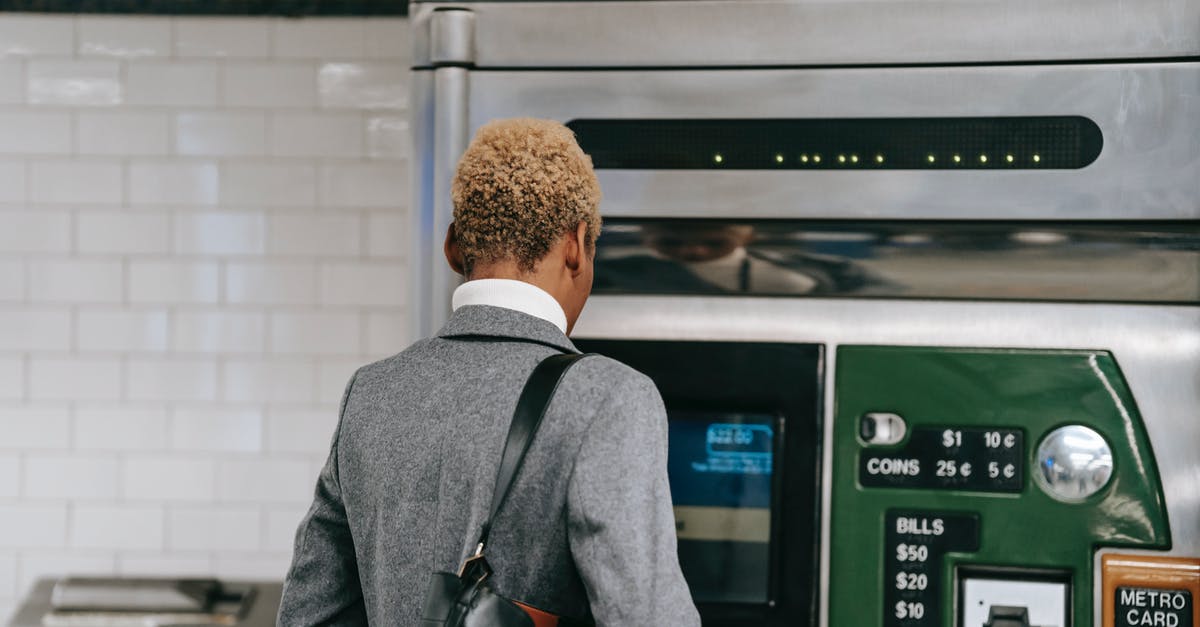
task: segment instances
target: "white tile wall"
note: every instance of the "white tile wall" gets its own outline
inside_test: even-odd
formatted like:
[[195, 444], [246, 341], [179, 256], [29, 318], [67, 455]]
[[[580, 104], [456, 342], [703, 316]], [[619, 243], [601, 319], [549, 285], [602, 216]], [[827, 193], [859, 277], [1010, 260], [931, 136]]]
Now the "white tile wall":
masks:
[[6, 131], [0, 134], [0, 153], [27, 155], [43, 155], [68, 154], [71, 150], [71, 117], [68, 113], [32, 110], [0, 111], [0, 126]]
[[356, 368], [404, 346], [405, 209], [408, 203], [407, 21], [396, 19], [169, 18], [0, 14], [0, 529], [0, 625], [38, 576], [102, 573], [283, 577], [296, 527], [312, 497], [314, 478], [327, 452], [344, 383]]
[[111, 500], [116, 497], [118, 485], [118, 460], [111, 456], [52, 454], [30, 454], [26, 456], [23, 472], [24, 481], [23, 492], [28, 497], [39, 499], [69, 498], [80, 501], [89, 500]]
[[170, 118], [164, 112], [148, 111], [125, 112], [121, 111], [87, 111], [78, 113], [76, 120], [76, 150], [83, 155], [163, 155], [169, 151], [169, 138]]
[[215, 464], [212, 460], [157, 456], [153, 457], [131, 457], [125, 460], [122, 470], [122, 496], [128, 500], [203, 502], [211, 502], [215, 496]]
[[34, 59], [27, 67], [27, 91], [29, 103], [37, 105], [114, 105], [122, 102], [122, 86], [119, 74], [120, 64], [114, 61], [98, 60], [77, 60]]
[[219, 90], [218, 79], [220, 67], [215, 63], [209, 62], [157, 61], [131, 62], [126, 67], [125, 100], [130, 105], [186, 106], [213, 106], [217, 104]]
[[77, 23], [78, 53], [85, 56], [97, 56], [130, 58], [160, 56], [170, 56], [172, 47], [171, 34], [171, 20], [164, 18], [144, 18], [133, 20], [110, 16], [86, 16], [79, 18]]

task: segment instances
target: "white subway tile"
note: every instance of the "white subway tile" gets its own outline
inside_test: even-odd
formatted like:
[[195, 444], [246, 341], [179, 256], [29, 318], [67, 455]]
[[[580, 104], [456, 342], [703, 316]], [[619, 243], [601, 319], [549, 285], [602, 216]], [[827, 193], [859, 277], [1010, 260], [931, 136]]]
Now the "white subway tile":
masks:
[[168, 448], [168, 417], [165, 407], [94, 405], [86, 404], [75, 408], [74, 443], [76, 449], [98, 451], [155, 451]]
[[360, 157], [363, 153], [364, 124], [360, 114], [310, 113], [280, 113], [273, 116], [271, 122], [271, 154], [281, 156], [318, 157]]
[[227, 165], [223, 170], [221, 196], [223, 205], [259, 207], [306, 207], [316, 205], [316, 170], [312, 165], [263, 162], [240, 162]]
[[360, 358], [325, 358], [320, 361], [318, 371], [318, 401], [331, 404], [340, 402], [344, 394], [347, 383], [359, 368], [364, 365], [364, 360]]
[[261, 155], [266, 152], [266, 115], [262, 113], [191, 112], [176, 114], [175, 133], [175, 149], [178, 154], [189, 155], [234, 156]]
[[31, 165], [32, 176], [31, 197], [34, 202], [57, 203], [114, 204], [122, 202], [123, 182], [121, 163], [92, 160], [79, 161], [34, 161]]
[[226, 551], [255, 551], [259, 549], [262, 523], [260, 513], [253, 509], [218, 509], [182, 508], [171, 511], [168, 520], [169, 529], [167, 546], [169, 550]]
[[66, 449], [70, 443], [70, 421], [67, 407], [16, 405], [0, 405], [0, 432], [4, 436], [0, 441], [0, 449], [17, 450], [52, 449]]
[[334, 262], [323, 264], [321, 270], [321, 298], [323, 303], [334, 305], [382, 306], [400, 306], [404, 304], [407, 280], [404, 265], [392, 263], [367, 263]]
[[215, 400], [217, 395], [217, 370], [215, 360], [184, 359], [164, 360], [132, 358], [127, 363], [127, 386], [129, 398], [137, 400], [186, 401]]
[[60, 549], [55, 551], [22, 552], [19, 559], [19, 576], [18, 585], [20, 589], [30, 589], [39, 578], [59, 578], [67, 576], [96, 575], [107, 575], [113, 573], [115, 568], [115, 558], [112, 553], [96, 551], [83, 552], [76, 550], [64, 552]]
[[[0, 499], [16, 498], [20, 492], [20, 471], [21, 459], [17, 454], [0, 454]], [[4, 595], [2, 583], [4, 579], [3, 570], [3, 558], [0, 556], [0, 596]]]
[[409, 220], [404, 211], [390, 211], [388, 212], [374, 212], [368, 215], [367, 229], [368, 237], [368, 255], [373, 257], [392, 258], [406, 257], [410, 247], [408, 226]]
[[408, 121], [405, 117], [380, 115], [368, 118], [366, 129], [367, 136], [368, 154], [371, 158], [380, 159], [407, 159], [411, 153], [411, 136], [409, 132]]
[[257, 312], [216, 311], [210, 312], [179, 311], [175, 316], [172, 335], [172, 344], [175, 351], [217, 353], [262, 353], [265, 349], [265, 315]]
[[65, 105], [69, 106], [108, 105], [120, 104], [122, 99], [119, 63], [115, 61], [97, 60], [79, 60], [35, 59], [29, 62], [27, 70], [27, 96], [30, 103], [36, 105]]
[[71, 125], [70, 114], [65, 112], [33, 111], [0, 111], [0, 129], [4, 129], [0, 136], [0, 153], [24, 155], [44, 155], [67, 154], [71, 153]]
[[0, 302], [6, 301], [13, 302], [23, 300], [25, 295], [25, 269], [24, 262], [20, 259], [4, 260], [0, 259]]
[[29, 260], [28, 265], [30, 299], [36, 302], [94, 303], [121, 302], [123, 294], [123, 284], [122, 265], [120, 261], [83, 260], [51, 260]]
[[250, 359], [231, 359], [225, 362], [223, 372], [223, 385], [225, 400], [244, 402], [311, 402], [315, 397], [316, 367], [306, 360], [289, 358], [272, 360]]
[[73, 510], [71, 520], [71, 546], [79, 548], [116, 549], [161, 549], [164, 545], [164, 513], [161, 507], [123, 505], [119, 506], [78, 506]]
[[303, 19], [277, 20], [273, 22], [273, 56], [284, 58], [317, 59], [334, 57], [347, 58], [359, 58], [365, 55], [365, 20], [360, 18], [311, 18]]
[[225, 300], [231, 303], [242, 304], [317, 304], [317, 272], [315, 263], [299, 262], [229, 262], [225, 269]]
[[278, 581], [285, 578], [291, 563], [291, 552], [273, 554], [259, 553], [250, 555], [243, 553], [218, 554], [215, 558], [214, 571], [218, 577], [233, 579], [260, 580]]
[[262, 450], [263, 419], [261, 410], [256, 408], [192, 408], [182, 407], [175, 410], [171, 423], [171, 447], [176, 450], [197, 451], [213, 451], [256, 452]]
[[286, 552], [293, 550], [296, 535], [300, 524], [309, 509], [303, 506], [294, 506], [286, 508], [274, 509], [267, 512], [266, 533], [263, 545], [263, 550]]
[[271, 332], [270, 347], [273, 352], [283, 354], [313, 354], [336, 355], [358, 354], [360, 350], [360, 327], [358, 315], [353, 313], [307, 312], [276, 312], [271, 315]]
[[408, 61], [411, 57], [412, 49], [410, 24], [407, 18], [373, 17], [364, 21], [365, 29], [365, 52], [367, 57], [401, 61], [404, 65], [408, 65]]
[[180, 17], [175, 19], [175, 51], [177, 56], [185, 57], [263, 58], [269, 55], [269, 20], [265, 18], [240, 17]]
[[324, 455], [329, 453], [332, 435], [337, 425], [338, 417], [336, 408], [316, 410], [312, 409], [271, 408], [267, 422], [267, 449], [273, 452], [292, 452]]
[[74, 454], [31, 454], [26, 456], [24, 467], [24, 495], [33, 498], [61, 498], [93, 500], [98, 499], [112, 499], [116, 497], [118, 484], [118, 463], [115, 457], [97, 457]]
[[169, 501], [211, 501], [215, 496], [215, 464], [212, 460], [186, 459], [167, 457], [132, 457], [125, 460], [122, 469], [122, 494], [124, 498], [132, 500]]
[[373, 312], [368, 315], [367, 324], [367, 352], [372, 355], [381, 356], [389, 356], [404, 350], [411, 342], [408, 330], [408, 319], [403, 310], [385, 312]]
[[408, 205], [407, 165], [400, 162], [328, 164], [321, 167], [321, 202], [323, 206], [340, 206], [378, 208], [404, 207]]
[[175, 220], [175, 235], [176, 251], [185, 254], [235, 255], [252, 255], [265, 253], [265, 217], [259, 213], [237, 212], [204, 212], [206, 213], [178, 214]]
[[320, 106], [326, 108], [375, 109], [406, 109], [408, 94], [409, 69], [406, 64], [391, 62], [340, 62], [322, 64], [318, 74], [318, 86], [320, 93]]
[[118, 571], [123, 575], [130, 576], [208, 577], [213, 575], [212, 558], [207, 554], [186, 553], [188, 554], [168, 553], [133, 554], [123, 553], [119, 559]]
[[76, 222], [76, 239], [78, 250], [83, 253], [162, 254], [169, 250], [168, 214], [160, 213], [117, 211], [89, 211], [78, 214]]
[[188, 303], [216, 303], [219, 296], [219, 266], [215, 263], [201, 262], [153, 261], [135, 261], [130, 262], [129, 295], [131, 302], [146, 303], [181, 304]]
[[131, 112], [121, 111], [80, 111], [77, 118], [77, 148], [81, 155], [163, 155], [168, 153], [170, 116], [162, 112], [146, 111]]
[[29, 366], [30, 394], [32, 399], [63, 400], [115, 400], [121, 397], [122, 368], [120, 360], [116, 358], [74, 356], [66, 357], [44, 357], [36, 355], [30, 358]]
[[23, 308], [15, 310], [0, 310], [0, 350], [24, 351], [29, 350], [64, 350], [70, 347], [71, 337], [71, 325], [69, 312], [60, 308]]
[[70, 251], [71, 241], [70, 216], [67, 212], [31, 211], [0, 211], [0, 252], [60, 253]]
[[0, 54], [9, 55], [72, 55], [74, 51], [74, 17], [58, 15], [38, 15], [5, 13], [0, 21]]
[[293, 107], [309, 108], [316, 105], [316, 72], [312, 65], [305, 63], [296, 64], [273, 62], [261, 63], [230, 64], [224, 68], [223, 85], [223, 104], [235, 106], [270, 107], [282, 108]]
[[255, 459], [251, 460], [228, 460], [219, 462], [218, 492], [221, 499], [232, 502], [267, 503], [305, 503], [311, 501], [316, 478], [304, 461]]
[[0, 360], [0, 400], [17, 400], [23, 398], [25, 386], [25, 379], [24, 360], [19, 356], [2, 356]]
[[[18, 596], [17, 585], [17, 558], [14, 553], [13, 555], [0, 555], [0, 599], [9, 599]], [[7, 613], [0, 607], [0, 620], [7, 620]]]
[[217, 164], [208, 162], [135, 162], [130, 165], [130, 201], [135, 204], [210, 205], [217, 204], [219, 173]]
[[107, 309], [95, 310], [83, 309], [77, 313], [76, 331], [78, 348], [83, 351], [165, 351], [168, 346], [168, 312], [164, 309], [136, 310], [119, 310]]
[[331, 256], [358, 256], [360, 252], [360, 219], [356, 216], [334, 215], [289, 212], [272, 214], [268, 220], [268, 253], [275, 255]]
[[67, 518], [67, 505], [16, 504], [12, 505], [0, 505], [0, 520], [4, 520], [4, 533], [0, 534], [0, 547], [25, 549], [51, 547], [61, 547], [66, 540]]
[[26, 102], [26, 90], [24, 64], [17, 60], [1, 60], [0, 65], [0, 104], [22, 104]]
[[169, 18], [141, 16], [136, 17], [124, 16], [79, 16], [77, 20], [78, 48], [80, 54], [86, 56], [107, 56], [124, 58], [157, 57], [170, 56], [172, 51], [171, 40], [171, 24]]
[[0, 202], [11, 203], [24, 203], [27, 199], [27, 169], [24, 161], [12, 160], [0, 161]]
[[211, 106], [217, 104], [218, 86], [218, 65], [210, 62], [152, 61], [135, 61], [128, 64], [126, 83], [126, 103], [134, 105], [186, 106]]

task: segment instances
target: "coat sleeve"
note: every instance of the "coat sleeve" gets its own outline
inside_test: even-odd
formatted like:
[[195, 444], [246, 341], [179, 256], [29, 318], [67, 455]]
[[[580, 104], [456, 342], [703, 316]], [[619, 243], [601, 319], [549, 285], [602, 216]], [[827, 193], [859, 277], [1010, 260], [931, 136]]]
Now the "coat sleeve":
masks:
[[586, 588], [593, 617], [599, 627], [618, 625], [669, 625], [681, 627], [699, 626], [700, 620], [679, 566], [674, 517], [667, 474], [667, 418], [659, 393], [650, 379], [638, 375], [630, 384], [619, 386], [601, 406], [584, 435], [568, 487], [568, 530], [571, 552]]
[[340, 407], [338, 424], [334, 434], [328, 459], [318, 477], [313, 504], [301, 522], [295, 537], [293, 560], [284, 583], [277, 624], [284, 627], [299, 627], [313, 625], [352, 626], [367, 625], [367, 621], [353, 543], [342, 497], [338, 468], [338, 440], [357, 373], [347, 385]]

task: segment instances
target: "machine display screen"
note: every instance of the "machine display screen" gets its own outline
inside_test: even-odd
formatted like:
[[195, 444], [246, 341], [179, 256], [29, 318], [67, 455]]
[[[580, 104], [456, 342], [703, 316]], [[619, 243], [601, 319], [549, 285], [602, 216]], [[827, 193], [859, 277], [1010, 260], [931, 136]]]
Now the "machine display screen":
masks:
[[697, 602], [763, 603], [768, 600], [772, 501], [772, 484], [775, 444], [775, 417], [763, 414], [674, 411], [669, 411], [669, 474], [676, 519], [680, 563], [694, 598]]

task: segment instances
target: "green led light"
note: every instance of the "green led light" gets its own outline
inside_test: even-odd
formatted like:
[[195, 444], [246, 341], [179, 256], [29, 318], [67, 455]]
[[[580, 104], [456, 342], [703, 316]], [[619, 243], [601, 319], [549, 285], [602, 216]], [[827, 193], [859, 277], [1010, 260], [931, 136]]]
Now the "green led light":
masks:
[[813, 162], [816, 163], [820, 163], [821, 161], [821, 156], [818, 154], [814, 155], [813, 156]]
[[961, 156], [957, 154], [956, 153], [953, 157], [953, 161], [956, 163], [960, 163], [961, 161]]
[[846, 159], [845, 155], [838, 155], [837, 159], [839, 163], [845, 163]]
[[1041, 159], [1039, 154], [1033, 154], [1032, 159], [1035, 163], [1040, 162]]
[[775, 157], [775, 161], [778, 163], [783, 163], [785, 157], [781, 154], [776, 154]]
[[933, 163], [937, 160], [936, 159], [935, 155], [931, 154], [927, 155], [927, 160], [929, 163]]
[[1014, 156], [1010, 154], [1009, 154], [1007, 155], [1006, 156], [1006, 160], [1009, 164], [1010, 163], [1014, 162]]
[[806, 154], [802, 154], [800, 157], [801, 162], [806, 163], [810, 162], [809, 161], [809, 156]]
[[713, 159], [715, 163], [722, 163], [724, 159], [722, 155], [718, 153], [714, 155]]
[[856, 163], [860, 160], [859, 159], [857, 155], [852, 155], [851, 154], [850, 159], [852, 163]]
[[981, 154], [979, 158], [981, 163], [985, 163], [989, 160], [986, 154]]
[[878, 163], [883, 163], [884, 159], [883, 155], [876, 155], [874, 160]]

